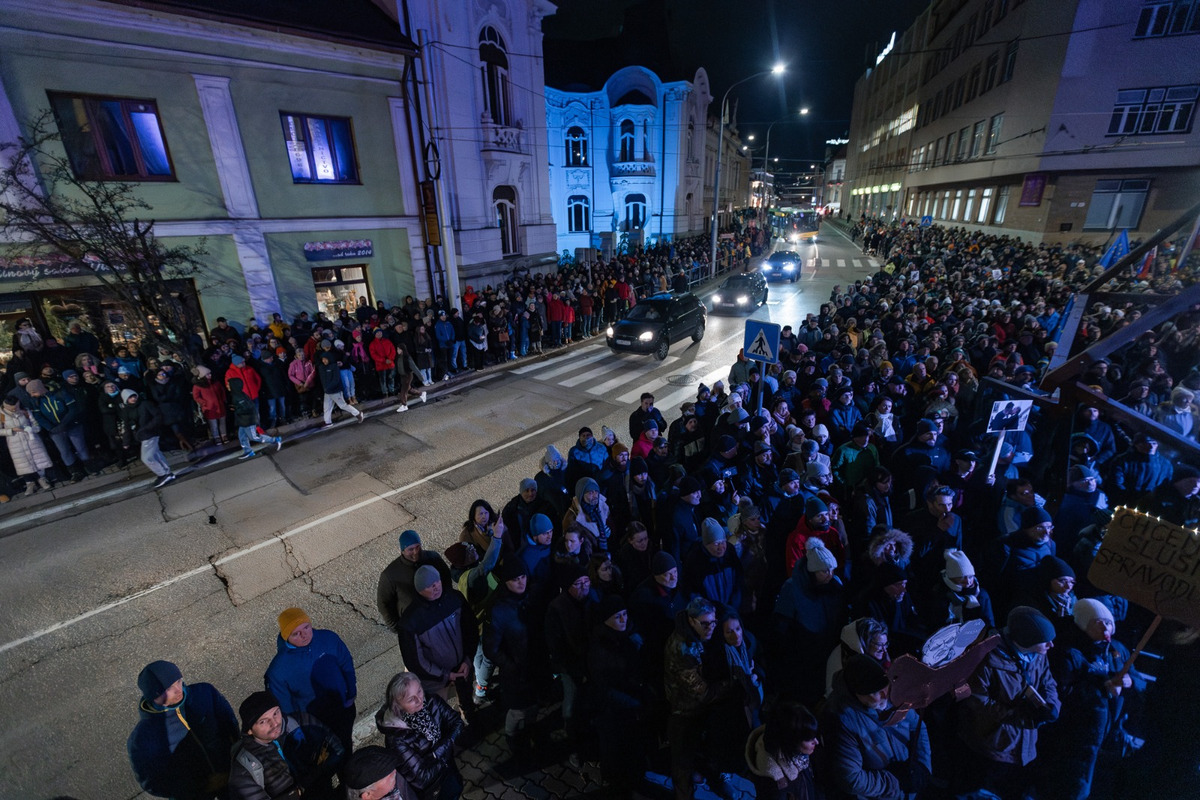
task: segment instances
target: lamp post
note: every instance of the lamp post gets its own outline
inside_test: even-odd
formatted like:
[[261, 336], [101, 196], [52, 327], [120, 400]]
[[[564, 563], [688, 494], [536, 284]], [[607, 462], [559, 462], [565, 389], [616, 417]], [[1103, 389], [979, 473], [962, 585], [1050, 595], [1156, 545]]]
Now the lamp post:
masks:
[[741, 84], [767, 74], [780, 75], [785, 71], [785, 66], [780, 63], [767, 70], [755, 73], [732, 84], [724, 93], [719, 110], [720, 117], [718, 133], [716, 168], [714, 179], [713, 198], [713, 210], [711, 224], [711, 248], [710, 252], [712, 273], [715, 277], [717, 265], [718, 222], [720, 202], [719, 191], [720, 183], [726, 108], [727, 99], [731, 90]]
[[[770, 137], [771, 131], [775, 124], [782, 122], [793, 122], [798, 121], [794, 118], [789, 116], [775, 120], [768, 127], [766, 135], [764, 158], [764, 187], [765, 185], [765, 174], [770, 167], [769, 156]], [[772, 198], [769, 191], [765, 205], [765, 213], [768, 230], [770, 230], [770, 210]], [[803, 107], [799, 109], [799, 115], [804, 116], [809, 113], [809, 107]]]

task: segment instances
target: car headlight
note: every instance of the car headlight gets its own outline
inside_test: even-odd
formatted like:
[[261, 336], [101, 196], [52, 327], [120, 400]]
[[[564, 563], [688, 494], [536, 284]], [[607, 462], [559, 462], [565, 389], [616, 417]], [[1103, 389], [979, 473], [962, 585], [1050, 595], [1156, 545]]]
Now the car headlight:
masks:
[[714, 294], [712, 297], [712, 301], [715, 303], [719, 303], [722, 302], [722, 297], [718, 294]]
[[614, 329], [611, 325], [606, 328], [606, 336], [611, 339], [614, 335]]
[[793, 234], [789, 237], [789, 241], [794, 242], [792, 243], [798, 242], [800, 238], [798, 234]]
[[741, 295], [737, 297], [736, 302], [740, 305], [749, 303], [749, 297], [745, 295]]
[[786, 263], [783, 268], [786, 271], [793, 271], [796, 269], [796, 265], [793, 263]]
[[761, 268], [764, 271], [768, 271], [768, 272], [772, 270], [773, 266], [770, 262], [764, 262]]
[[651, 341], [654, 337], [654, 333], [651, 331], [646, 331], [638, 335], [639, 341], [643, 342], [647, 342]]

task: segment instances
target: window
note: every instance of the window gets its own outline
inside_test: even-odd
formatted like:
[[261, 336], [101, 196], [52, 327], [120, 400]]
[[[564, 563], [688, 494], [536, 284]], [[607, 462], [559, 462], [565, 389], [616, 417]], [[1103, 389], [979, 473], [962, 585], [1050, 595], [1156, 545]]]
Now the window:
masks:
[[358, 183], [358, 176], [350, 120], [346, 118], [311, 116], [281, 112], [280, 115], [294, 183]]
[[1007, 15], [1008, 11], [1009, 0], [997, 0], [996, 5], [995, 21], [998, 23], [1001, 20]]
[[501, 237], [501, 250], [503, 255], [513, 255], [519, 253], [518, 235], [518, 221], [516, 197], [516, 192], [513, 186], [496, 186], [493, 192], [493, 204]]
[[568, 207], [568, 231], [572, 233], [583, 232], [590, 230], [589, 218], [590, 214], [590, 205], [588, 197], [581, 195], [569, 196], [567, 203]]
[[980, 27], [979, 34], [982, 36], [990, 28], [994, 12], [993, 8], [994, 0], [985, 0], [980, 15]]
[[365, 298], [369, 304], [371, 300], [366, 265], [355, 265], [353, 266], [327, 267], [313, 268], [312, 275], [319, 310], [331, 319], [336, 319], [342, 309], [353, 313], [358, 306], [360, 299]]
[[156, 106], [154, 100], [145, 100], [50, 93], [49, 98], [73, 172], [78, 178], [94, 180], [122, 179], [127, 180], [174, 180], [173, 170]]
[[627, 119], [622, 121], [620, 125], [619, 156], [618, 160], [622, 162], [631, 161], [635, 160], [635, 127], [632, 120]]
[[979, 93], [980, 82], [982, 69], [981, 65], [976, 65], [970, 72], [968, 80], [965, 101], [969, 102], [975, 98]]
[[966, 84], [966, 76], [961, 76], [955, 84], [954, 93], [954, 99], [953, 108], [957, 109], [963, 103]]
[[930, 167], [935, 166], [938, 164], [941, 157], [941, 149], [942, 141], [940, 137], [932, 143], [932, 155], [930, 161]]
[[961, 162], [966, 159], [969, 149], [971, 139], [970, 132], [970, 128], [964, 126], [959, 132], [957, 145], [956, 160]]
[[1010, 191], [1010, 186], [1004, 186], [999, 188], [997, 195], [995, 211], [993, 222], [996, 226], [1002, 224], [1005, 220], [1007, 207]]
[[1019, 45], [1019, 40], [1013, 40], [1008, 46], [1005, 53], [1003, 70], [1000, 81], [1002, 83], [1008, 82], [1014, 75], [1016, 59]]
[[1150, 181], [1146, 180], [1098, 180], [1093, 192], [1084, 224], [1084, 230], [1100, 230], [1137, 229], [1148, 193]]
[[954, 194], [954, 198], [952, 210], [949, 219], [956, 220], [960, 218], [960, 213], [963, 197], [963, 190], [959, 189]]
[[951, 192], [949, 190], [945, 190], [942, 195], [941, 209], [941, 213], [938, 215], [940, 219], [948, 219], [948, 215]]
[[988, 220], [988, 213], [994, 191], [993, 187], [983, 188], [980, 198], [979, 206], [977, 211], [976, 222], [979, 224], [986, 224]]
[[1109, 126], [1108, 135], [1141, 135], [1161, 133], [1185, 133], [1190, 132], [1200, 86], [1161, 87], [1118, 91]]
[[1194, 34], [1200, 32], [1200, 3], [1195, 0], [1173, 0], [1173, 2], [1149, 2], [1141, 10], [1134, 34], [1134, 38], [1145, 38], [1176, 35]]
[[999, 63], [999, 52], [993, 52], [986, 61], [981, 89], [981, 93], [985, 93], [994, 87], [998, 75]]
[[952, 132], [946, 136], [945, 141], [944, 159], [942, 164], [950, 164], [954, 157], [956, 134]]
[[576, 167], [588, 165], [588, 141], [584, 130], [578, 126], [574, 126], [568, 129], [566, 136], [566, 165]]
[[643, 229], [646, 219], [646, 197], [641, 194], [632, 194], [625, 197], [625, 216], [621, 227], [622, 231], [633, 231]]
[[511, 117], [508, 62], [505, 44], [499, 33], [492, 26], [486, 26], [481, 32], [479, 38], [479, 48], [484, 94], [485, 109], [495, 124], [507, 127], [512, 125]]
[[972, 131], [970, 154], [971, 159], [977, 158], [983, 153], [985, 137], [987, 126], [986, 122], [982, 120], [974, 124]]
[[686, 155], [689, 160], [693, 159], [694, 155], [694, 147], [693, 143], [694, 139], [694, 118], [689, 117], [687, 128]]
[[976, 189], [970, 189], [967, 194], [966, 204], [963, 210], [962, 221], [967, 222], [971, 220], [976, 198], [978, 193]]
[[990, 121], [988, 131], [985, 152], [990, 155], [995, 153], [998, 147], [1003, 120], [1003, 113], [992, 116]]

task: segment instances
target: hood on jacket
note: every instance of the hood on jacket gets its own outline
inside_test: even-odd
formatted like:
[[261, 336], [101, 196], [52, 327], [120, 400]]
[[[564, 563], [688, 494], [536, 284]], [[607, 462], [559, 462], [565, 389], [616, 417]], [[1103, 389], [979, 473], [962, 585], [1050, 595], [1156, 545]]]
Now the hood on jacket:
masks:
[[231, 395], [244, 394], [244, 381], [239, 378], [231, 378], [228, 383], [228, 387]]
[[883, 560], [883, 549], [889, 543], [894, 544], [897, 560], [905, 562], [910, 561], [913, 550], [913, 542], [910, 535], [898, 529], [892, 529], [875, 536], [868, 543], [868, 554], [873, 562], [878, 563]]

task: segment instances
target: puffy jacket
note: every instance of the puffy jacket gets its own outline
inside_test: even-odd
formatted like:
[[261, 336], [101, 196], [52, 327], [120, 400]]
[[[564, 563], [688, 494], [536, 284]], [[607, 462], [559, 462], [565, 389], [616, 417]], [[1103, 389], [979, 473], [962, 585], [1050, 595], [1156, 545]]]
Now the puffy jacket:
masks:
[[686, 593], [704, 597], [719, 607], [726, 606], [737, 610], [741, 605], [743, 588], [742, 565], [733, 547], [727, 546], [724, 555], [715, 558], [703, 545], [697, 545], [685, 556], [681, 572]]
[[273, 359], [269, 362], [263, 361], [257, 363], [256, 367], [262, 377], [261, 395], [267, 398], [285, 398], [287, 394], [288, 382], [288, 367], [278, 359]]
[[882, 725], [876, 711], [865, 708], [847, 688], [840, 674], [834, 679], [834, 688], [823, 715], [822, 729], [826, 735], [826, 756], [833, 782], [837, 789], [850, 797], [861, 798], [897, 799], [905, 797], [898, 780], [887, 768], [890, 763], [909, 763], [912, 758], [927, 770], [931, 768], [930, 748], [927, 730], [916, 712], [910, 710], [901, 721], [891, 726]]
[[847, 615], [847, 599], [842, 581], [836, 575], [825, 585], [817, 584], [807, 566], [807, 559], [800, 559], [796, 564], [789, 580], [784, 583], [775, 606], [774, 613], [783, 620], [789, 633], [788, 640], [796, 647], [812, 647], [819, 653], [827, 652], [835, 643]]
[[136, 406], [136, 421], [135, 438], [140, 442], [147, 441], [161, 434], [164, 424], [162, 415], [157, 405], [147, 398], [141, 397]]
[[369, 355], [377, 372], [382, 372], [394, 369], [397, 351], [395, 345], [385, 337], [378, 337], [372, 339], [368, 346]]
[[1116, 459], [1111, 467], [1109, 487], [1112, 491], [1116, 502], [1134, 502], [1141, 493], [1153, 491], [1159, 486], [1171, 480], [1173, 473], [1173, 465], [1169, 460], [1158, 454], [1149, 455], [1134, 451], [1129, 451]]
[[322, 708], [341, 709], [353, 702], [357, 694], [356, 679], [352, 657], [346, 646], [337, 634], [330, 630], [314, 629], [311, 642], [305, 647], [296, 647], [277, 635], [277, 653], [266, 670], [265, 684], [279, 702], [281, 710], [286, 714], [305, 712], [319, 716]]
[[397, 756], [397, 772], [407, 783], [418, 791], [421, 797], [437, 798], [440, 783], [448, 768], [453, 769], [454, 745], [464, 728], [464, 720], [437, 694], [427, 694], [425, 706], [437, 724], [439, 735], [432, 741], [419, 731], [407, 726], [402, 718], [393, 714], [388, 706], [381, 707], [375, 717], [377, 729], [384, 735], [385, 747]]
[[217, 419], [223, 419], [226, 415], [227, 407], [227, 396], [225, 388], [221, 383], [211, 381], [211, 379], [203, 379], [203, 383], [197, 382], [192, 388], [192, 397], [199, 408], [204, 418], [208, 420]]
[[341, 364], [337, 356], [331, 351], [321, 352], [316, 357], [316, 370], [320, 386], [325, 394], [335, 395], [342, 393], [341, 370]]
[[[960, 737], [971, 749], [993, 761], [1025, 766], [1037, 756], [1038, 726], [1057, 719], [1060, 709], [1057, 686], [1044, 655], [1036, 654], [1024, 667], [1010, 642], [1005, 641], [993, 650], [976, 670], [969, 683], [972, 694], [960, 703]], [[1032, 686], [1046, 703], [1042, 710], [1022, 697], [1026, 687]]]
[[[231, 706], [215, 687], [207, 683], [185, 685], [183, 700], [175, 707], [161, 707], [144, 698], [139, 705], [139, 721], [127, 740], [127, 749], [131, 765], [140, 786], [149, 794], [179, 800], [190, 800], [209, 797], [204, 788], [214, 776], [228, 777], [230, 766], [230, 748], [239, 738], [238, 723]], [[172, 726], [178, 726], [174, 733], [183, 735], [171, 748]]]
[[240, 365], [230, 365], [225, 374], [225, 384], [228, 389], [232, 379], [241, 379], [243, 383], [243, 389], [249, 398], [256, 401], [260, 393], [262, 382], [260, 375], [254, 368], [247, 364]]
[[448, 675], [473, 658], [478, 642], [478, 630], [474, 615], [469, 610], [462, 595], [451, 588], [449, 581], [443, 581], [443, 594], [436, 600], [430, 601], [418, 594], [400, 617], [397, 626], [401, 653], [406, 667], [420, 677], [427, 694], [443, 689], [449, 682]]
[[245, 733], [234, 747], [229, 778], [230, 796], [236, 800], [298, 800], [302, 792], [323, 784], [327, 787], [330, 778], [346, 758], [343, 746], [331, 730], [310, 715], [301, 713], [285, 715], [283, 733], [277, 742], [282, 751], [282, 758], [274, 743], [261, 744]]
[[316, 377], [315, 368], [311, 361], [295, 359], [288, 365], [288, 378], [297, 389], [304, 388], [311, 388], [315, 383]]
[[37, 398], [31, 398], [33, 403], [33, 415], [41, 427], [48, 432], [53, 433], [66, 429], [82, 419], [83, 409], [69, 392], [57, 390]]
[[190, 419], [191, 405], [187, 384], [182, 376], [177, 375], [168, 379], [166, 383], [160, 383], [156, 381], [150, 381], [147, 386], [147, 392], [158, 405], [164, 417], [164, 424], [171, 425], [186, 423]]

